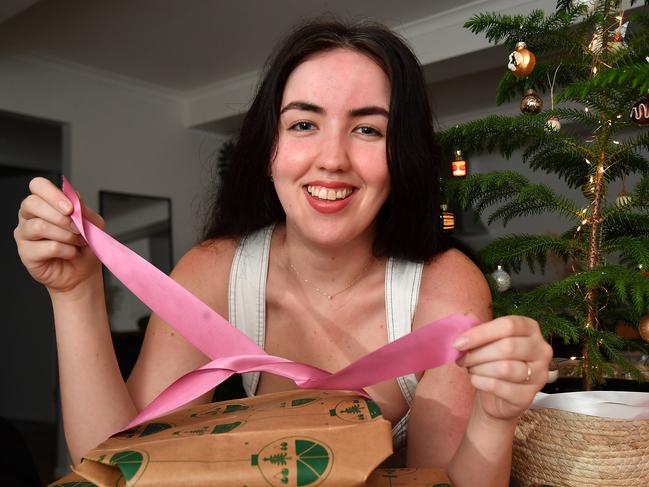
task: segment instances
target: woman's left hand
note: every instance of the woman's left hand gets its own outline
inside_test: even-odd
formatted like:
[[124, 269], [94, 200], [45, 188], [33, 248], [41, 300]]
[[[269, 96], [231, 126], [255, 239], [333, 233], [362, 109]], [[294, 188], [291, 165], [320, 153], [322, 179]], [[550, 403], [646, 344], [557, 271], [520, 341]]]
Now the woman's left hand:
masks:
[[516, 418], [526, 410], [533, 400], [535, 395], [547, 382], [549, 364], [552, 358], [552, 348], [541, 335], [538, 323], [532, 319], [521, 316], [506, 316], [478, 325], [464, 333], [455, 341], [455, 347], [459, 350], [467, 352], [456, 363], [468, 369], [471, 383], [478, 391], [476, 401], [486, 414], [494, 418], [507, 420]]

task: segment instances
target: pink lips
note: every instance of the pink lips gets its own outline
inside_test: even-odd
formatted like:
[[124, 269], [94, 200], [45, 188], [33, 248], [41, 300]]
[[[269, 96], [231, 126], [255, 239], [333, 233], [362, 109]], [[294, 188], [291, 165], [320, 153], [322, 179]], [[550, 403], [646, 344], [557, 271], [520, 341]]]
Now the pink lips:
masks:
[[[307, 185], [305, 185], [303, 191], [308, 202], [315, 210], [321, 213], [329, 214], [341, 211], [347, 207], [356, 193], [355, 189], [348, 197], [338, 200], [325, 200], [315, 197], [308, 193], [307, 189]], [[318, 186], [334, 190], [337, 189], [353, 187], [346, 183], [337, 181], [311, 181], [308, 185], [313, 186]]]

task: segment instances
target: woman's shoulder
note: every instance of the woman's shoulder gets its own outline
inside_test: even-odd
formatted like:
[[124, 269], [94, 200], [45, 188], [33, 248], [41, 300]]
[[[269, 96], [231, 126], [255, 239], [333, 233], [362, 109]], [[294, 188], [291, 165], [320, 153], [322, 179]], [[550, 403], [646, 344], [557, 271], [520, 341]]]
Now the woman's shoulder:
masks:
[[464, 314], [471, 313], [481, 319], [488, 320], [491, 315], [491, 294], [486, 280], [482, 272], [475, 263], [459, 250], [452, 248], [437, 255], [424, 265], [415, 324], [424, 324], [451, 314], [458, 313]]
[[227, 291], [230, 269], [233, 257], [239, 242], [235, 239], [210, 239], [202, 242], [194, 246], [182, 256], [171, 273], [171, 277], [206, 303], [217, 309], [222, 308], [227, 299]]

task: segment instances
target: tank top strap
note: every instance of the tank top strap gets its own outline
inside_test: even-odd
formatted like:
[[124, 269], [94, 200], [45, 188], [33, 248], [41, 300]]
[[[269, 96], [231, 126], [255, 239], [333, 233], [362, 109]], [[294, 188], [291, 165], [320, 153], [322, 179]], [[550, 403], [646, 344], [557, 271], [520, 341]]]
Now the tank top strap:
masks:
[[[265, 299], [270, 245], [274, 224], [247, 235], [242, 239], [233, 257], [229, 280], [228, 301], [228, 316], [231, 323], [254, 341], [259, 347], [264, 348], [265, 336]], [[243, 386], [247, 396], [255, 395], [260, 375], [260, 372], [242, 373]]]
[[[423, 263], [397, 259], [390, 257], [386, 265], [385, 286], [386, 321], [389, 343], [411, 333], [412, 323], [417, 306], [423, 269]], [[409, 406], [412, 402], [418, 382], [414, 373], [404, 376], [398, 377], [397, 381], [404, 397]]]

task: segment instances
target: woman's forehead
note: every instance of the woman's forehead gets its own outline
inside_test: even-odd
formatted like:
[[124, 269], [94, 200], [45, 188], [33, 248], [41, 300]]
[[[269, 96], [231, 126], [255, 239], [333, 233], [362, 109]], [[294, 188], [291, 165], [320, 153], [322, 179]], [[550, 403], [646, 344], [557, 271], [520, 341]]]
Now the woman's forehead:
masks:
[[298, 100], [307, 102], [332, 104], [339, 103], [362, 105], [368, 104], [389, 107], [390, 89], [390, 83], [383, 69], [369, 56], [354, 50], [340, 48], [318, 53], [308, 58], [294, 69], [287, 80], [284, 90], [282, 106]]

